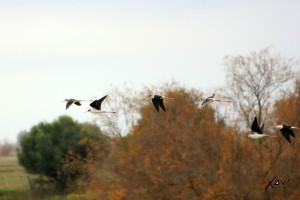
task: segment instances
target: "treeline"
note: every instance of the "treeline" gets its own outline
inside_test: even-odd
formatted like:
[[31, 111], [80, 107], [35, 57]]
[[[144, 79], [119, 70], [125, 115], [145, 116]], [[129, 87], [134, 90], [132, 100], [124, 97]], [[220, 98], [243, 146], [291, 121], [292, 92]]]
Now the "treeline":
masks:
[[[282, 58], [278, 55], [270, 55], [269, 50], [266, 49], [258, 53], [253, 53], [241, 60], [241, 56], [228, 58], [228, 83], [231, 88], [224, 89], [219, 93], [233, 100], [233, 104], [223, 104], [219, 102], [202, 106], [200, 100], [204, 95], [201, 91], [184, 87], [177, 83], [170, 83], [145, 89], [139, 93], [129, 88], [113, 91], [106, 103], [119, 113], [115, 115], [102, 115], [96, 118], [94, 123], [79, 124], [68, 117], [63, 117], [51, 124], [39, 124], [20, 137], [19, 159], [28, 171], [49, 177], [58, 184], [60, 180], [55, 177], [68, 172], [61, 186], [65, 192], [74, 192], [85, 194], [86, 199], [241, 199], [297, 199], [300, 195], [300, 173], [298, 169], [300, 165], [300, 140], [293, 138], [291, 144], [285, 141], [278, 130], [274, 130], [275, 124], [288, 124], [300, 127], [300, 80], [288, 83], [295, 78], [292, 73], [296, 62]], [[250, 132], [249, 121], [257, 115], [260, 123], [266, 123], [266, 132], [273, 134], [278, 134], [278, 138], [265, 138], [258, 140], [252, 140], [246, 137]], [[167, 112], [157, 113], [150, 100], [144, 99], [154, 91], [169, 96], [176, 97], [176, 101], [165, 101]], [[273, 75], [282, 64], [287, 64], [286, 73]], [[23, 143], [27, 144], [29, 149], [33, 149], [34, 154], [29, 151], [25, 156], [26, 148]], [[52, 158], [59, 162], [51, 166]], [[44, 168], [49, 169], [49, 174], [44, 173]], [[281, 79], [282, 74], [290, 78]], [[41, 162], [38, 167], [39, 159], [48, 163]], [[285, 93], [279, 90], [285, 87]], [[36, 139], [29, 140], [29, 135]], [[300, 133], [295, 131], [296, 138]], [[57, 172], [56, 166], [61, 166]], [[50, 148], [46, 150], [48, 143]], [[287, 90], [288, 85], [292, 86]], [[234, 67], [238, 63], [239, 67]]]
[[15, 149], [16, 149], [16, 145], [12, 143], [10, 143], [6, 141], [2, 141], [2, 143], [0, 140], [0, 157], [4, 157], [13, 156], [16, 154]]

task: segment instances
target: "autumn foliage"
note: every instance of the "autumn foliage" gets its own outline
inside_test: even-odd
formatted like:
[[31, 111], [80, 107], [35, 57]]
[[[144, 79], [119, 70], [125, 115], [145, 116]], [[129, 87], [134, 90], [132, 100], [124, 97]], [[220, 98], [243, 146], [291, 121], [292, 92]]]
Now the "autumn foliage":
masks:
[[[164, 100], [167, 112], [156, 112], [150, 100], [146, 102], [140, 103], [140, 117], [137, 123], [125, 137], [111, 137], [111, 154], [101, 161], [96, 158], [89, 162], [81, 164], [82, 169], [93, 176], [84, 177], [78, 184], [78, 191], [85, 192], [88, 199], [109, 199], [113, 200], [124, 199], [205, 199], [295, 199], [299, 198], [300, 174], [297, 166], [300, 166], [299, 158], [300, 144], [299, 139], [293, 140], [291, 145], [282, 138], [280, 132], [273, 129], [272, 133], [277, 134], [278, 138], [264, 138], [260, 140], [252, 140], [246, 137], [251, 131], [242, 132], [237, 128], [226, 125], [224, 121], [216, 119], [216, 108], [227, 105], [217, 103], [214, 110], [209, 104], [201, 106], [199, 100], [202, 95], [199, 91], [182, 87], [177, 85], [162, 89], [163, 94], [167, 96], [176, 97], [176, 100]], [[293, 92], [276, 103], [273, 114], [276, 121], [300, 127], [299, 112], [300, 108], [299, 99], [299, 82]], [[274, 185], [265, 190], [269, 182], [275, 177], [286, 184]], [[101, 148], [99, 151], [95, 150], [94, 155], [101, 152]]]

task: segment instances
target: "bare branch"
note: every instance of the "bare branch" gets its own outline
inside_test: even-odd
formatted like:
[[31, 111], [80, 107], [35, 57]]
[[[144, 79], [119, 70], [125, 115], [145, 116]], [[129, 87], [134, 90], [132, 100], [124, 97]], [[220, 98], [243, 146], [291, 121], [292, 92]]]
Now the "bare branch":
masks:
[[227, 68], [227, 73], [228, 95], [234, 100], [233, 105], [235, 109], [239, 113], [241, 121], [246, 121], [248, 127], [249, 126], [254, 115], [257, 115], [259, 123], [263, 122], [265, 118], [269, 115], [271, 106], [276, 99], [275, 95], [279, 88], [283, 88], [287, 86], [287, 83], [293, 80], [296, 74], [294, 69], [297, 65], [298, 61], [291, 58], [287, 58], [283, 57], [279, 54], [271, 54], [269, 48], [265, 48], [258, 52], [253, 52], [246, 56], [226, 56], [225, 60], [225, 64]]

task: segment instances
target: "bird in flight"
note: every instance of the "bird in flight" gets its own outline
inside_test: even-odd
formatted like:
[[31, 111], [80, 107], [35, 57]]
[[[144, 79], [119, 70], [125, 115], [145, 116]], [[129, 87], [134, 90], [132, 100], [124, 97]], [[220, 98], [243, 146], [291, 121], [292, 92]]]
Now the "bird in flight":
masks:
[[91, 100], [80, 100], [74, 99], [70, 98], [72, 99], [66, 99], [62, 102], [67, 102], [66, 107], [67, 110], [73, 103], [78, 106], [79, 106], [83, 105], [80, 103], [83, 101], [93, 101]]
[[203, 105], [206, 103], [210, 103], [215, 101], [224, 102], [232, 102], [229, 100], [222, 100], [214, 98], [215, 94], [213, 92], [213, 95], [208, 97], [204, 99], [201, 98], [201, 101], [203, 101], [202, 104]]
[[93, 101], [90, 105], [91, 107], [97, 110], [101, 110], [101, 105], [104, 100], [107, 96], [106, 94], [105, 96], [97, 100]]
[[94, 114], [107, 113], [117, 113], [114, 111], [105, 111], [101, 110], [101, 105], [104, 100], [107, 96], [106, 94], [105, 96], [97, 100], [95, 100], [89, 105], [93, 108], [86, 111], [92, 113]]
[[175, 100], [173, 99], [176, 99], [172, 97], [168, 97], [159, 95], [149, 95], [149, 99], [150, 97], [154, 106], [158, 113], [159, 111], [159, 107], [164, 111], [166, 112], [165, 105], [164, 107], [163, 99]]
[[264, 123], [260, 128], [257, 121], [257, 118], [255, 117], [252, 124], [251, 129], [254, 133], [253, 134], [249, 134], [248, 137], [253, 139], [257, 139], [265, 137], [276, 137], [278, 136], [273, 136], [266, 134], [263, 133], [264, 125]]
[[294, 137], [295, 138], [296, 138], [294, 133], [293, 130], [293, 129], [298, 130], [300, 130], [300, 128], [288, 125], [277, 125], [276, 128], [279, 129], [280, 129], [281, 133], [288, 142], [291, 143], [290, 136], [290, 135]]

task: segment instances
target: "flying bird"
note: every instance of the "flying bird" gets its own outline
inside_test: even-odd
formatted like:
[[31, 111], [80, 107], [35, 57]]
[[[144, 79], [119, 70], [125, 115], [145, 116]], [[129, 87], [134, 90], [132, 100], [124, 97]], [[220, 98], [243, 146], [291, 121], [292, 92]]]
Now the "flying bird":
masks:
[[176, 99], [172, 97], [168, 97], [159, 95], [149, 95], [149, 98], [153, 99], [152, 100], [152, 102], [154, 106], [157, 111], [158, 112], [159, 112], [159, 108], [160, 106], [162, 110], [166, 112], [165, 105], [164, 107], [163, 99], [175, 100], [173, 99]]
[[292, 126], [286, 125], [277, 125], [276, 128], [279, 129], [280, 129], [281, 133], [288, 142], [291, 143], [290, 136], [290, 135], [294, 137], [295, 138], [296, 138], [294, 132], [293, 134], [293, 130], [291, 129], [300, 130], [300, 128]]
[[214, 98], [215, 94], [213, 92], [213, 95], [208, 97], [204, 99], [201, 98], [200, 100], [203, 101], [202, 104], [203, 105], [206, 103], [210, 103], [215, 101], [224, 102], [232, 102], [229, 100], [222, 100]]
[[67, 110], [73, 103], [78, 106], [79, 106], [83, 105], [80, 103], [83, 101], [92, 101], [90, 100], [80, 100], [74, 99], [70, 98], [72, 99], [66, 99], [62, 102], [67, 102], [66, 107]]
[[253, 134], [249, 134], [248, 137], [253, 139], [257, 139], [265, 137], [275, 137], [277, 136], [273, 136], [266, 134], [263, 133], [264, 125], [263, 123], [261, 127], [259, 127], [257, 120], [257, 118], [255, 117], [251, 127], [251, 129], [254, 133]]
[[86, 111], [94, 114], [109, 113], [117, 113], [114, 111], [105, 111], [101, 110], [101, 105], [104, 100], [107, 96], [106, 94], [105, 96], [97, 100], [95, 100], [89, 105], [93, 108]]
[[103, 101], [107, 96], [106, 94], [105, 96], [97, 100], [93, 101], [90, 105], [91, 107], [97, 110], [101, 110], [101, 104]]

